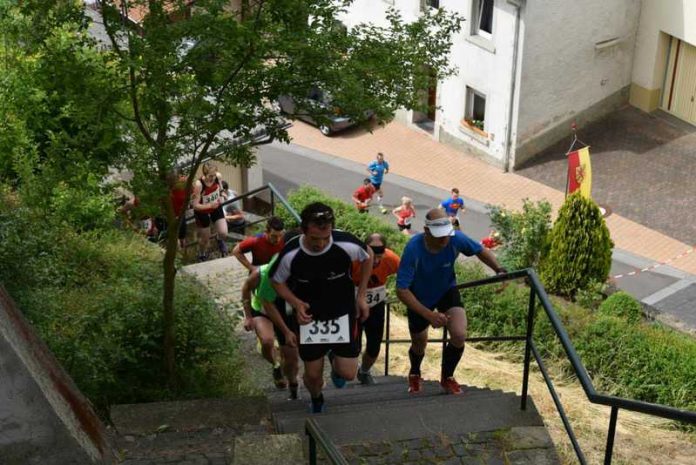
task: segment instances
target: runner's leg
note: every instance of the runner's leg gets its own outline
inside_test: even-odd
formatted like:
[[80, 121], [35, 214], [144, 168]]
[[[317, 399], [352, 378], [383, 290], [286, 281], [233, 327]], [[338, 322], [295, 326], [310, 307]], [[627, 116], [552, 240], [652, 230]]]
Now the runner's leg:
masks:
[[317, 413], [322, 411], [324, 402], [322, 392], [324, 381], [323, 377], [324, 357], [319, 358], [319, 359], [311, 361], [304, 361], [304, 371], [303, 380], [305, 386], [310, 393], [313, 413]]
[[217, 234], [218, 246], [222, 257], [228, 256], [228, 249], [226, 241], [228, 233], [228, 227], [226, 219], [225, 220], [224, 216], [215, 221], [215, 229]]
[[380, 352], [384, 329], [384, 317], [385, 307], [384, 303], [380, 303], [371, 309], [369, 318], [363, 323], [363, 327], [366, 338], [366, 344], [361, 363], [360, 371], [364, 373], [368, 372], [374, 364]]
[[441, 384], [447, 393], [454, 394], [462, 393], [459, 385], [454, 378], [454, 373], [459, 362], [463, 354], [467, 331], [467, 320], [465, 310], [461, 307], [453, 307], [445, 311], [449, 318], [447, 328], [450, 334], [449, 341], [443, 350], [441, 374]]
[[256, 333], [262, 347], [262, 354], [264, 358], [275, 367], [277, 364], [277, 359], [274, 343], [275, 345], [275, 335], [272, 322], [267, 317], [255, 317], [254, 322]]
[[348, 381], [355, 379], [357, 373], [358, 363], [358, 358], [356, 357], [348, 358], [337, 355], [333, 356], [333, 368], [336, 373], [342, 378]]

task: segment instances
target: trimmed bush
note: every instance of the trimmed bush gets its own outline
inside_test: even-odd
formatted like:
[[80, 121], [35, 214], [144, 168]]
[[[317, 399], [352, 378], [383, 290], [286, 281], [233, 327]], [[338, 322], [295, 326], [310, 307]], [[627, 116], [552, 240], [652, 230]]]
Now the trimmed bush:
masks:
[[537, 266], [541, 255], [546, 243], [548, 234], [551, 228], [551, 204], [545, 200], [534, 203], [524, 198], [522, 212], [512, 211], [499, 206], [488, 206], [489, 213], [493, 227], [500, 235], [502, 242], [502, 250], [498, 257], [499, 261], [509, 270], [516, 270]]
[[696, 341], [692, 338], [658, 326], [640, 325], [631, 324], [622, 319], [608, 316], [599, 316], [582, 333], [577, 335], [573, 340], [584, 364], [598, 386], [612, 394], [696, 411]]
[[557, 219], [549, 235], [550, 246], [548, 252], [542, 258], [540, 266], [540, 276], [546, 287], [551, 292], [572, 297], [580, 289], [586, 289], [591, 282], [606, 282], [610, 269], [613, 244], [604, 220], [598, 207], [593, 201], [582, 196], [577, 192], [568, 197], [561, 208]]
[[643, 315], [641, 304], [635, 298], [623, 291], [618, 291], [607, 298], [598, 308], [599, 313], [603, 315], [617, 317], [625, 320], [630, 323], [635, 323], [641, 320]]

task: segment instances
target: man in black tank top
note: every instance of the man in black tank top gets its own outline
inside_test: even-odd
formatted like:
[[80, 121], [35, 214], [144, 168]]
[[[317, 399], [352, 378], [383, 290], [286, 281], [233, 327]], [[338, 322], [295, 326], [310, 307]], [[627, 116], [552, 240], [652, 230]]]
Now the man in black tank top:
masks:
[[[323, 411], [323, 397], [322, 393], [324, 356], [328, 354], [332, 365], [332, 379], [337, 387], [345, 386], [345, 381], [354, 379], [357, 371], [357, 358], [360, 352], [357, 320], [365, 321], [370, 312], [365, 300], [365, 293], [372, 267], [372, 255], [363, 243], [350, 233], [334, 230], [334, 218], [332, 209], [320, 202], [309, 204], [302, 212], [302, 234], [288, 241], [270, 271], [271, 280], [279, 296], [293, 306], [299, 325], [299, 354], [304, 363], [304, 382], [312, 398], [312, 412], [317, 413]], [[360, 279], [357, 295], [351, 274], [353, 261], [361, 262]]]

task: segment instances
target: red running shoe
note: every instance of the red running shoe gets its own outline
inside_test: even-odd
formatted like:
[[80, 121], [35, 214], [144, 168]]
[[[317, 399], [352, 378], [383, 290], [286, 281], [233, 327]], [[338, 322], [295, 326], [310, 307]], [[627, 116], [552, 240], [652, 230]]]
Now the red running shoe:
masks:
[[422, 392], [422, 378], [418, 375], [414, 374], [410, 374], [408, 378], [409, 387], [408, 388], [408, 392], [412, 394], [416, 394]]
[[462, 392], [461, 388], [459, 384], [454, 377], [449, 377], [440, 381], [440, 384], [445, 393], [445, 394], [460, 395]]

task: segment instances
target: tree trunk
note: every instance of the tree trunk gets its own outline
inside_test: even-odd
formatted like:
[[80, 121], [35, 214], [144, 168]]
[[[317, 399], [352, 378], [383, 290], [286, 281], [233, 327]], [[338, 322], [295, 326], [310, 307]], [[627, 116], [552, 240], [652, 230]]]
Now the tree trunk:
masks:
[[164, 281], [163, 292], [163, 347], [165, 368], [168, 386], [173, 389], [177, 388], [178, 382], [176, 368], [176, 357], [175, 355], [176, 343], [175, 311], [174, 302], [175, 280], [176, 274], [175, 261], [178, 244], [178, 223], [185, 218], [175, 219], [171, 206], [166, 209], [167, 213], [167, 237], [165, 253], [163, 264]]

